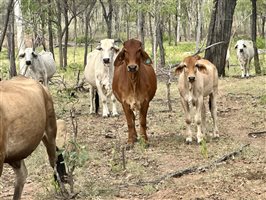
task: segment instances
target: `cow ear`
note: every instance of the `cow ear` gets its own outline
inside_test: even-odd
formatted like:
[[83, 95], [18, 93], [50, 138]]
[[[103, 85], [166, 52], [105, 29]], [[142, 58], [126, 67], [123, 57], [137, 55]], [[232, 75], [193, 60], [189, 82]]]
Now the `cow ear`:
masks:
[[147, 53], [148, 52], [145, 52], [142, 48], [141, 52], [142, 60], [144, 63], [144, 64], [151, 65], [152, 63], [152, 61], [150, 57]]
[[200, 60], [202, 58], [198, 55], [196, 55], [193, 57], [197, 60]]
[[114, 62], [114, 66], [120, 66], [123, 62], [125, 57], [125, 53], [124, 49], [122, 49], [117, 56]]
[[113, 48], [116, 53], [118, 53], [120, 49], [119, 48], [118, 46], [114, 45]]
[[208, 74], [207, 69], [205, 65], [201, 63], [198, 63], [195, 65], [199, 71], [205, 74]]
[[185, 65], [184, 63], [180, 63], [175, 70], [175, 74], [178, 75], [179, 75], [183, 72]]
[[35, 54], [34, 50], [32, 53], [33, 57], [37, 58], [36, 57], [38, 56], [36, 52]]

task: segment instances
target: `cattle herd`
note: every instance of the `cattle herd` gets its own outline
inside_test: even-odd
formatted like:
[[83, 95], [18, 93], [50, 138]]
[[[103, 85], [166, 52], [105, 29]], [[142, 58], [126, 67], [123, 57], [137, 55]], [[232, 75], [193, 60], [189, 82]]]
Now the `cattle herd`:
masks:
[[[20, 53], [20, 75], [9, 80], [0, 81], [0, 177], [2, 173], [4, 163], [8, 163], [16, 173], [16, 181], [13, 199], [20, 199], [27, 175], [27, 170], [23, 160], [30, 155], [42, 141], [46, 147], [51, 167], [55, 170], [55, 177], [63, 182], [66, 174], [63, 165], [61, 170], [56, 153], [57, 148], [55, 142], [57, 129], [56, 116], [54, 109], [52, 97], [48, 90], [48, 83], [56, 71], [56, 67], [53, 55], [49, 52], [36, 53], [32, 48], [26, 48], [24, 52]], [[95, 50], [88, 54], [87, 59], [88, 60], [84, 73], [84, 80], [90, 84], [90, 113], [98, 113], [98, 105], [95, 100], [98, 94], [102, 104], [102, 117], [118, 116], [116, 104], [120, 101], [125, 115], [128, 128], [128, 136], [127, 147], [132, 148], [138, 137], [135, 124], [136, 112], [139, 112], [140, 135], [148, 147], [148, 142], [146, 120], [149, 104], [155, 95], [157, 87], [156, 75], [152, 65], [152, 60], [142, 47], [142, 43], [135, 39], [126, 40], [121, 49], [116, 45], [116, 41], [112, 39], [103, 39]], [[204, 103], [204, 97], [209, 97], [209, 106], [213, 122], [213, 137], [219, 137], [217, 125], [217, 111], [216, 102], [218, 90], [218, 76], [216, 67], [209, 61], [196, 56], [187, 56], [176, 68], [175, 73], [179, 76], [178, 87], [181, 98], [181, 103], [184, 110], [187, 137], [185, 142], [192, 143], [192, 137], [191, 123], [192, 123], [191, 109], [195, 106], [195, 123], [197, 127], [197, 142], [201, 143], [204, 138], [206, 116], [205, 115], [206, 109]], [[239, 40], [235, 46], [243, 77], [250, 77], [249, 68], [250, 62], [254, 55], [253, 45], [251, 41]], [[112, 105], [112, 109], [108, 109], [109, 101]]]

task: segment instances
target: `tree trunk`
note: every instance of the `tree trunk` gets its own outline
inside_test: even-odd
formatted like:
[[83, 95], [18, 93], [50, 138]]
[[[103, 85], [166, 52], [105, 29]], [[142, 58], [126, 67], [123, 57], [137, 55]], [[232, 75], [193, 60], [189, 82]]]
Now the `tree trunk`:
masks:
[[[68, 16], [68, 9], [69, 11], [68, 5], [68, 1], [66, 0], [64, 0], [63, 5], [63, 11], [65, 26], [65, 36], [64, 40], [63, 57], [63, 68], [66, 69], [67, 65], [67, 54], [68, 46], [69, 34], [69, 30], [68, 21], [69, 23]], [[60, 36], [63, 37], [63, 36], [64, 35]]]
[[171, 36], [171, 31], [172, 33], [171, 27], [172, 25], [171, 20], [171, 16], [169, 13], [168, 24], [168, 45], [171, 46], [171, 39], [172, 41]]
[[84, 60], [84, 67], [86, 66], [87, 62], [88, 46], [88, 36], [89, 34], [88, 35], [89, 30], [88, 32], [90, 21], [90, 17], [91, 17], [90, 15], [96, 2], [96, 0], [92, 0], [90, 4], [87, 9], [85, 19], [85, 45]]
[[52, 23], [52, 5], [51, 0], [48, 0], [48, 27], [49, 43], [49, 50], [53, 55], [54, 59], [55, 58], [54, 54], [53, 39]]
[[59, 58], [60, 68], [63, 68], [63, 56], [62, 41], [62, 30], [61, 21], [62, 23], [61, 14], [61, 6], [60, 1], [62, 0], [58, 0], [56, 1], [57, 11], [57, 20], [58, 42], [59, 54]]
[[251, 34], [253, 43], [254, 51], [254, 60], [255, 70], [256, 74], [261, 74], [261, 70], [259, 60], [258, 52], [256, 43], [257, 31], [257, 13], [256, 0], [251, 0], [252, 4], [252, 13], [251, 30]]
[[[153, 39], [154, 37], [153, 42], [153, 66], [155, 70], [156, 73], [157, 71], [157, 28], [158, 30], [157, 26], [159, 26], [159, 22], [158, 24], [159, 19], [158, 19], [160, 16], [154, 13], [154, 30]], [[156, 13], [157, 7], [157, 0], [154, 0], [154, 7]]]
[[[152, 55], [154, 52], [154, 37], [152, 25], [152, 16], [150, 12], [149, 14], [149, 25], [150, 35], [152, 47]], [[154, 55], [153, 56], [154, 58]]]
[[175, 45], [177, 45], [177, 43], [181, 41], [180, 36], [181, 36], [180, 31], [181, 22], [180, 17], [181, 4], [180, 1], [182, 0], [177, 0], [176, 15], [176, 29], [175, 33], [176, 31], [176, 36]]
[[13, 7], [13, 0], [9, 0], [8, 6], [7, 9], [6, 17], [4, 23], [5, 23], [4, 26], [3, 32], [2, 32], [0, 40], [0, 52], [2, 51], [2, 47], [6, 33], [7, 32], [8, 24], [10, 16], [11, 11], [12, 13]]
[[202, 6], [203, 2], [202, 0], [198, 0], [197, 5], [197, 24], [196, 39], [196, 50], [200, 49], [199, 48], [201, 36], [201, 32], [202, 20]]
[[266, 16], [262, 16], [262, 29], [261, 36], [264, 40], [265, 38], [265, 28]]
[[[144, 27], [145, 21], [144, 14], [143, 10], [139, 9], [141, 10], [138, 10], [138, 22], [137, 20], [138, 26], [137, 25], [138, 29], [138, 38], [142, 43], [143, 48], [145, 49], [144, 33]], [[138, 2], [141, 6], [142, 3], [142, 0], [138, 0]], [[142, 6], [141, 7], [142, 9]]]
[[108, 0], [108, 4], [109, 8], [108, 9], [108, 14], [106, 8], [102, 0], [100, 0], [100, 2], [102, 6], [103, 12], [103, 16], [106, 22], [107, 28], [107, 36], [108, 38], [112, 38], [112, 15], [113, 9], [112, 0]]
[[218, 45], [212, 47], [206, 50], [205, 54], [205, 58], [212, 62], [217, 68], [218, 70], [218, 75], [221, 76], [225, 76], [225, 67], [226, 55], [230, 39], [233, 19], [234, 10], [236, 5], [236, 0], [214, 0], [214, 8], [212, 12], [208, 33], [207, 46], [222, 41], [226, 42], [225, 43]]
[[14, 14], [15, 13], [11, 12], [9, 18], [8, 33], [7, 35], [8, 39], [8, 53], [10, 64], [10, 69], [9, 74], [10, 72], [10, 77], [16, 76], [17, 74], [16, 70], [15, 55], [15, 47], [14, 30]]
[[17, 30], [17, 45], [19, 56], [25, 49], [24, 32], [23, 23], [23, 18], [21, 10], [21, 0], [16, 0], [14, 6], [14, 13], [15, 19]]
[[164, 68], [165, 66], [165, 52], [163, 44], [163, 25], [162, 18], [159, 22], [159, 23], [157, 27], [157, 41], [159, 46], [160, 52], [160, 68]]

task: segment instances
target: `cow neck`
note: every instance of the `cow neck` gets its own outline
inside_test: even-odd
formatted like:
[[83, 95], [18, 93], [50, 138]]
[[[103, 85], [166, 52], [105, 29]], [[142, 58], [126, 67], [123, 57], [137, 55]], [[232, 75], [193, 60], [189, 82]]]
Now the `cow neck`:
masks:
[[128, 76], [130, 81], [129, 82], [129, 83], [133, 90], [134, 94], [136, 93], [136, 89], [139, 82], [139, 78], [138, 73], [140, 72], [136, 72], [134, 73], [128, 72]]

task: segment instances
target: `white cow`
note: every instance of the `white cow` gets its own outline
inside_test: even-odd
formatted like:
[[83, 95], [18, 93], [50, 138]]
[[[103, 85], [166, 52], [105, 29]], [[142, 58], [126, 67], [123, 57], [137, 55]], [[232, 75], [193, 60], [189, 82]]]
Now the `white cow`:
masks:
[[19, 55], [20, 59], [20, 74], [26, 76], [26, 77], [30, 77], [41, 82], [46, 86], [48, 86], [48, 82], [51, 77], [52, 79], [52, 77], [56, 71], [56, 67], [55, 62], [53, 56], [51, 52], [46, 52], [44, 51], [40, 53], [36, 53], [32, 48], [26, 48], [24, 52]]
[[86, 80], [90, 85], [90, 114], [97, 113], [97, 104], [95, 110], [94, 100], [95, 96], [94, 91], [96, 88], [102, 103], [103, 107], [103, 111], [102, 116], [107, 118], [110, 114], [107, 103], [107, 99], [111, 96], [112, 104], [112, 115], [117, 116], [118, 114], [116, 106], [116, 99], [112, 92], [112, 82], [114, 70], [114, 61], [116, 56], [119, 49], [115, 44], [115, 40], [111, 39], [104, 39], [100, 41], [99, 46], [93, 51], [88, 54], [87, 59], [87, 64], [85, 68], [84, 75]]
[[242, 72], [242, 78], [245, 77], [249, 77], [249, 73], [250, 63], [252, 59], [254, 56], [254, 51], [253, 42], [249, 40], [238, 40], [235, 46], [235, 48], [237, 52], [237, 57], [239, 61]]

